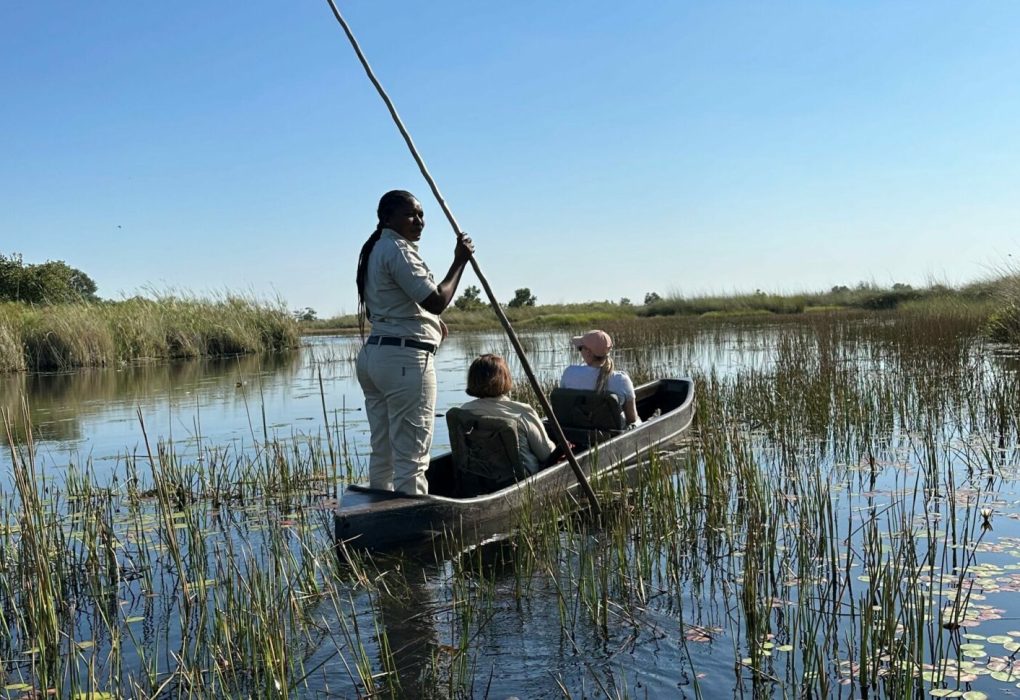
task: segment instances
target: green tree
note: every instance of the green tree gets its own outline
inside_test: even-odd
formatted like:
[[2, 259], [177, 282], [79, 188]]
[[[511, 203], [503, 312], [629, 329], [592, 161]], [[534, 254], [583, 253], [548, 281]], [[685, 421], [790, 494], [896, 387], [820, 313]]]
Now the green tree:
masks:
[[481, 299], [481, 291], [479, 287], [472, 285], [465, 288], [462, 295], [454, 302], [455, 307], [462, 311], [472, 311], [479, 310], [485, 307], [485, 303]]
[[25, 265], [20, 254], [13, 254], [9, 258], [0, 254], [0, 300], [17, 301], [39, 304], [60, 303], [96, 300], [97, 285], [87, 274], [60, 261], [48, 261], [44, 263]]
[[317, 313], [315, 309], [311, 307], [305, 307], [302, 309], [296, 309], [292, 312], [292, 316], [295, 320], [303, 322], [310, 322], [318, 320]]
[[537, 301], [537, 297], [532, 294], [529, 288], [520, 288], [515, 291], [515, 297], [506, 305], [510, 308], [533, 307]]
[[661, 301], [661, 296], [655, 292], [650, 292], [645, 294], [644, 301], [644, 305], [647, 306], [655, 303]]
[[0, 301], [16, 300], [20, 298], [20, 292], [23, 281], [24, 271], [24, 264], [20, 254], [12, 254], [9, 258], [0, 252]]

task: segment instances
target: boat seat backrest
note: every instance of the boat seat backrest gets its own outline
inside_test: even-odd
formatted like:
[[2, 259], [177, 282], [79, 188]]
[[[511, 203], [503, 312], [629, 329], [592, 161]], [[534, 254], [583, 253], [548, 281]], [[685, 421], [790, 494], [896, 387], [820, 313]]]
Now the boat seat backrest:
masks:
[[521, 462], [516, 421], [510, 418], [479, 415], [460, 408], [450, 408], [446, 415], [450, 438], [453, 464], [458, 496], [465, 497], [488, 493], [506, 487], [529, 475]]
[[551, 393], [550, 398], [554, 414], [562, 427], [578, 430], [621, 431], [625, 428], [624, 419], [619, 399], [612, 393], [601, 393], [589, 390], [555, 388]]

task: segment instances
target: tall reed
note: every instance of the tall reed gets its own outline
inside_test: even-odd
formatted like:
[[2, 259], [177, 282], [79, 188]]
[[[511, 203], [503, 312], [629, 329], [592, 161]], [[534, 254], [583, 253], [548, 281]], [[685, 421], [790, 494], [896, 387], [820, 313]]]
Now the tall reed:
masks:
[[65, 370], [78, 367], [100, 367], [142, 360], [234, 355], [265, 351], [279, 351], [297, 346], [299, 334], [298, 326], [281, 303], [269, 304], [253, 299], [229, 295], [219, 299], [204, 299], [165, 295], [156, 299], [134, 298], [118, 302], [77, 303], [38, 307], [11, 303], [0, 305], [0, 370], [7, 371], [23, 369], [38, 371]]

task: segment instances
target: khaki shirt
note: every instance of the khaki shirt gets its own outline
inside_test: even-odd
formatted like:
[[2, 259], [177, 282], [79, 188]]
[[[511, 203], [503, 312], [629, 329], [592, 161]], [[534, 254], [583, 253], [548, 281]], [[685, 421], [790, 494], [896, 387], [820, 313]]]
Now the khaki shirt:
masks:
[[461, 406], [463, 410], [482, 416], [489, 416], [516, 419], [519, 451], [522, 465], [529, 473], [533, 474], [539, 471], [542, 462], [548, 459], [556, 445], [550, 440], [537, 413], [530, 405], [513, 401], [504, 396], [495, 398], [479, 398], [468, 402]]
[[370, 314], [372, 335], [408, 338], [439, 345], [442, 339], [439, 317], [420, 306], [421, 302], [438, 289], [432, 274], [420, 255], [416, 244], [405, 239], [391, 229], [383, 229], [381, 236], [370, 254], [366, 272], [365, 291], [365, 302]]

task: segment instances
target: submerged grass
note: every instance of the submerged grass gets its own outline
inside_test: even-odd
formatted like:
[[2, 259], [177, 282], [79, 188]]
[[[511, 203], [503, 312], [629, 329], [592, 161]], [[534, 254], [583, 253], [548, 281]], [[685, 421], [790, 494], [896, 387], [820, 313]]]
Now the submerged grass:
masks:
[[227, 356], [266, 351], [279, 351], [297, 346], [299, 335], [298, 325], [281, 304], [270, 304], [231, 295], [218, 300], [164, 296], [156, 299], [134, 298], [119, 302], [75, 303], [40, 307], [11, 303], [0, 304], [0, 370], [52, 371], [83, 367], [101, 367], [142, 360]]

